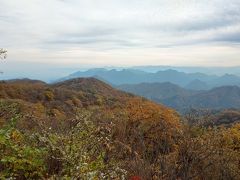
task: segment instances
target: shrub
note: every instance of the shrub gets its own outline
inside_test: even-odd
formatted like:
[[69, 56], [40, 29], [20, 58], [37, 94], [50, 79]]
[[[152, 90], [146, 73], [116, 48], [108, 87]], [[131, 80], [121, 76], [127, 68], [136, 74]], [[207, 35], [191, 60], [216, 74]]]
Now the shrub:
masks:
[[25, 135], [18, 131], [14, 126], [16, 119], [17, 118], [13, 118], [9, 124], [0, 130], [0, 178], [3, 179], [8, 178], [27, 179], [31, 179], [42, 178], [46, 171], [43, 158], [45, 154], [45, 150], [42, 148], [38, 148], [31, 145], [33, 144], [28, 144]]

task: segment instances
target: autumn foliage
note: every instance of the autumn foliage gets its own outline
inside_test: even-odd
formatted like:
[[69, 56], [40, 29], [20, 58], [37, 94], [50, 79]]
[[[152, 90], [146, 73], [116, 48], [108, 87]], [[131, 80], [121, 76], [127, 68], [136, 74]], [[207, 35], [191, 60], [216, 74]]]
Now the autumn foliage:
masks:
[[0, 83], [0, 178], [31, 179], [70, 179], [129, 179], [133, 180], [162, 179], [240, 179], [240, 128], [239, 124], [224, 126], [215, 125], [207, 123], [200, 118], [194, 118], [194, 116], [182, 117], [173, 110], [139, 97], [116, 90], [104, 83], [93, 78], [87, 79], [80, 78], [50, 85], [39, 81], [25, 80], [6, 81]]

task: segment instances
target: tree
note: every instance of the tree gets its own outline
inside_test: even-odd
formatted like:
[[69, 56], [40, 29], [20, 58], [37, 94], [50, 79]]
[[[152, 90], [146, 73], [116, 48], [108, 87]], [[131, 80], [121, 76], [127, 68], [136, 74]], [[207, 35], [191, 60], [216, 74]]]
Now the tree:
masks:
[[[2, 48], [0, 48], [0, 59], [6, 59], [7, 55], [7, 50], [6, 50]], [[0, 75], [1, 74], [4, 72], [0, 71]]]
[[6, 50], [2, 48], [0, 48], [0, 59], [6, 59], [7, 55], [7, 50]]

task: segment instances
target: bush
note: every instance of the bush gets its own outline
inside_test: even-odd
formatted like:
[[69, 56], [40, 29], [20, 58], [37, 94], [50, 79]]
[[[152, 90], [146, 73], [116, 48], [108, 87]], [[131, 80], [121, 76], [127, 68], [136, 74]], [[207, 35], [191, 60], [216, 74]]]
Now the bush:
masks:
[[0, 178], [3, 179], [8, 178], [27, 179], [31, 179], [42, 178], [46, 171], [43, 158], [41, 158], [45, 156], [45, 151], [43, 148], [39, 148], [35, 147], [27, 142], [27, 137], [15, 128], [14, 125], [17, 118], [13, 118], [9, 124], [0, 130]]

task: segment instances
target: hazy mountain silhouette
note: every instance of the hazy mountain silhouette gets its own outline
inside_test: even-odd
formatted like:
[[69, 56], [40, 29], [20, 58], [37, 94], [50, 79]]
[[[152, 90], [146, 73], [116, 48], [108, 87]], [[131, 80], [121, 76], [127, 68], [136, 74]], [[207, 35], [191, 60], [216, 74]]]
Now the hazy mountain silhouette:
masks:
[[91, 69], [87, 71], [79, 71], [72, 74], [59, 80], [59, 81], [63, 81], [69, 79], [81, 77], [94, 77], [113, 85], [131, 84], [148, 83], [157, 83], [170, 82], [185, 88], [195, 90], [205, 90], [210, 89], [216, 87], [230, 85], [240, 85], [240, 77], [233, 75], [227, 74], [223, 76], [209, 75], [201, 73], [188, 73], [176, 71], [171, 69], [160, 71], [154, 73], [150, 72], [145, 72], [140, 70], [130, 69], [117, 70], [115, 69], [108, 70], [103, 68], [99, 68], [95, 69]]
[[138, 95], [148, 98], [154, 101], [159, 103], [163, 103], [163, 104], [181, 111], [192, 108], [208, 108], [212, 109], [233, 108], [240, 108], [240, 88], [237, 86], [225, 86], [216, 88], [206, 91], [193, 91], [185, 89], [173, 84], [169, 83], [142, 83], [135, 85], [123, 85], [119, 86], [118, 85], [119, 89]]
[[197, 79], [192, 81], [184, 87], [187, 89], [194, 90], [208, 90], [210, 88], [208, 84], [205, 82]]
[[132, 84], [127, 84], [118, 86], [119, 89], [132, 93], [145, 97], [151, 99], [159, 99], [159, 100], [173, 97], [178, 96], [189, 96], [194, 94], [197, 93], [197, 92], [189, 90], [182, 88], [179, 86], [169, 82], [164, 82], [166, 83], [150, 83]]

